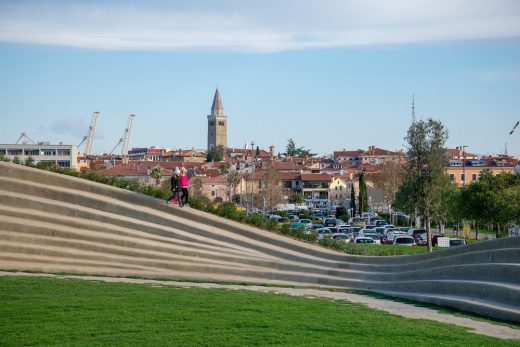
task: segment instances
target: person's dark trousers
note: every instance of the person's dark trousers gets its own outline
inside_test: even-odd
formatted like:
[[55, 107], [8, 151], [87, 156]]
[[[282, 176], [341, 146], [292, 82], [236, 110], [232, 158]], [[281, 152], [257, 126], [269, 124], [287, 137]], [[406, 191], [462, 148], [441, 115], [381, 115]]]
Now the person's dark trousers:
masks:
[[183, 204], [188, 204], [188, 198], [189, 194], [188, 192], [188, 188], [181, 188], [182, 192], [181, 200]]

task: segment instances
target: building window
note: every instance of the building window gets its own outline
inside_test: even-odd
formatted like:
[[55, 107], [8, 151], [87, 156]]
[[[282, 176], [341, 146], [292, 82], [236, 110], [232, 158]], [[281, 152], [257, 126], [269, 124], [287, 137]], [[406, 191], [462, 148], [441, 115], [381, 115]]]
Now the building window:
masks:
[[216, 191], [212, 190], [211, 192], [211, 196], [215, 196], [216, 195]]
[[336, 192], [338, 189], [337, 185], [335, 188]]
[[225, 126], [225, 122], [223, 121], [219, 121], [218, 124], [220, 126]]
[[25, 155], [28, 156], [38, 156], [39, 154], [39, 150], [36, 149], [35, 151], [34, 149], [32, 150], [26, 149], [25, 151]]
[[70, 156], [70, 150], [68, 149], [58, 149], [57, 152], [58, 156]]
[[8, 155], [23, 155], [23, 150], [21, 149], [8, 149], [7, 152]]
[[340, 190], [342, 190], [342, 186], [340, 186]]
[[452, 181], [453, 182], [455, 178], [455, 175], [453, 174], [449, 174], [449, 178], [451, 182]]
[[209, 126], [214, 126], [215, 124], [215, 122], [214, 121], [210, 121], [209, 124]]
[[57, 165], [62, 168], [70, 168], [70, 161], [57, 161]]
[[472, 175], [472, 180], [473, 182], [477, 181], [477, 174], [475, 173], [473, 174]]
[[460, 178], [461, 176], [461, 182], [464, 182], [465, 180], [465, 174], [461, 174]]
[[42, 155], [49, 156], [55, 156], [56, 154], [56, 150], [54, 149], [42, 149], [41, 151]]
[[0, 155], [5, 155], [6, 154], [6, 150], [4, 149], [0, 149]]

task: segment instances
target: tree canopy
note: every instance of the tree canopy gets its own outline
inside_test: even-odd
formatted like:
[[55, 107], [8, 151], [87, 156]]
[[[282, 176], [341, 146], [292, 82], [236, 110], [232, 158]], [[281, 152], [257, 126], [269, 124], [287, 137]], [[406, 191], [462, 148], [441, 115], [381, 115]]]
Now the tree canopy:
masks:
[[289, 156], [306, 157], [313, 157], [317, 154], [315, 153], [311, 153], [311, 151], [306, 149], [303, 148], [305, 147], [297, 147], [295, 143], [292, 139], [289, 139], [287, 144], [286, 147], [286, 152], [282, 155], [289, 157]]

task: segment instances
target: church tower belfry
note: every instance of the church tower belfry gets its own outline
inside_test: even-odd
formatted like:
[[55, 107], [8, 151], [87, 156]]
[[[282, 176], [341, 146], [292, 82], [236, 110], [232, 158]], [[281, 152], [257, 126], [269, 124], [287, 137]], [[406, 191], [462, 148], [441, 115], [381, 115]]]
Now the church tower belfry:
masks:
[[208, 140], [207, 151], [219, 145], [223, 145], [227, 149], [227, 117], [225, 114], [218, 87], [217, 87], [214, 98], [211, 110], [211, 114], [207, 116], [208, 120]]

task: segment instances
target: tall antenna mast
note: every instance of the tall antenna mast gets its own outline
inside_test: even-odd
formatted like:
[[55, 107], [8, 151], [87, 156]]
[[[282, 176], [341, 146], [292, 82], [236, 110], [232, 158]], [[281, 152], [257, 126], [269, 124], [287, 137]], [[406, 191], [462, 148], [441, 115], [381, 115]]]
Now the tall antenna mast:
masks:
[[414, 93], [412, 96], [412, 124], [416, 122], [415, 106]]

